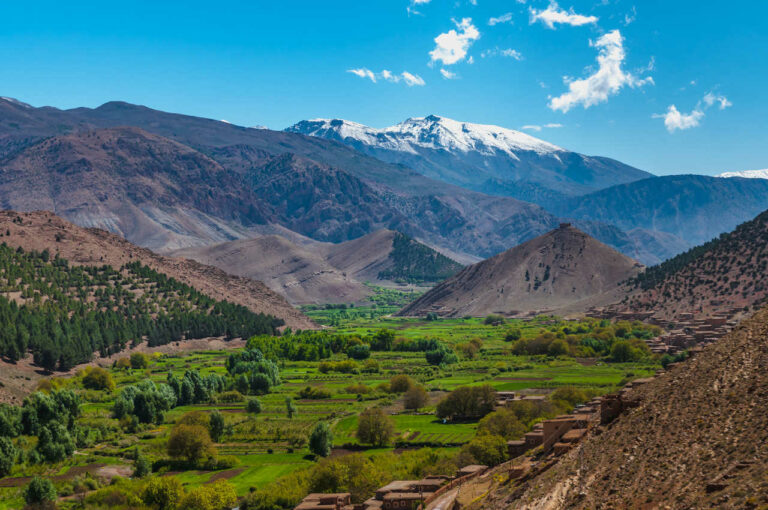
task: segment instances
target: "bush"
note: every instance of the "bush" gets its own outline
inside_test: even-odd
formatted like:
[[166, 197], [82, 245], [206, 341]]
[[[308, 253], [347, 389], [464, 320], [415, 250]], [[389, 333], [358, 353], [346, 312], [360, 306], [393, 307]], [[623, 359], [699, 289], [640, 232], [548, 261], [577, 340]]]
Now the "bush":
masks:
[[145, 369], [149, 367], [150, 361], [149, 356], [143, 353], [137, 353], [139, 352], [131, 354], [130, 359], [130, 364], [132, 369]]
[[141, 455], [137, 450], [137, 454], [135, 462], [133, 477], [138, 478], [142, 478], [148, 475], [152, 472], [151, 464], [145, 456]]
[[184, 496], [184, 491], [180, 482], [176, 477], [170, 476], [165, 477], [159, 477], [150, 479], [144, 487], [141, 498], [146, 505], [161, 510], [175, 510], [178, 506]]
[[393, 420], [379, 408], [371, 408], [365, 410], [360, 414], [356, 434], [357, 439], [362, 443], [380, 447], [386, 445], [393, 436], [395, 427]]
[[359, 344], [351, 347], [347, 352], [349, 357], [358, 360], [364, 360], [370, 357], [370, 347], [366, 344]]
[[106, 391], [110, 392], [115, 388], [115, 384], [110, 373], [106, 370], [100, 367], [87, 367], [83, 372], [82, 383], [84, 388], [89, 389]]
[[505, 334], [505, 341], [512, 342], [512, 341], [516, 341], [522, 338], [522, 331], [518, 328], [514, 328], [507, 330]]
[[370, 393], [372, 391], [371, 388], [362, 383], [358, 383], [345, 387], [344, 392], [352, 394], [359, 394], [361, 395]]
[[489, 314], [484, 320], [484, 324], [489, 325], [493, 325], [495, 326], [504, 324], [506, 321], [504, 317], [500, 315], [496, 314]]
[[468, 454], [472, 458], [479, 464], [490, 466], [495, 466], [505, 461], [507, 457], [507, 449], [506, 440], [501, 436], [486, 434], [476, 436], [472, 441], [462, 447], [462, 453]]
[[57, 493], [53, 484], [50, 480], [35, 476], [30, 482], [25, 490], [24, 495], [25, 502], [29, 505], [37, 505], [56, 501], [57, 497]]
[[251, 398], [247, 400], [246, 408], [246, 412], [254, 414], [258, 414], [262, 411], [262, 407], [260, 401], [256, 398]]
[[238, 391], [233, 390], [220, 393], [215, 398], [216, 402], [221, 403], [232, 403], [243, 402], [245, 399], [244, 395]]
[[404, 397], [404, 401], [403, 399], [405, 409], [416, 410], [422, 408], [426, 404], [428, 396], [426, 391], [421, 385], [414, 385], [405, 392]]
[[569, 353], [569, 348], [568, 344], [565, 340], [561, 339], [556, 339], [550, 343], [547, 349], [547, 355], [555, 357], [565, 355]]
[[468, 386], [458, 387], [447, 396], [438, 404], [436, 412], [438, 417], [452, 419], [478, 419], [493, 411], [496, 401], [496, 392], [489, 384], [479, 386]]
[[391, 377], [389, 383], [389, 391], [392, 393], [404, 393], [417, 384], [407, 375], [403, 374], [399, 374]]
[[445, 345], [441, 343], [436, 349], [430, 350], [425, 352], [425, 360], [431, 365], [440, 365], [457, 363], [458, 359], [454, 351]]
[[213, 450], [210, 436], [207, 428], [200, 425], [190, 425], [180, 424], [173, 427], [167, 445], [168, 454], [172, 457], [185, 459], [190, 465], [194, 465], [203, 458], [212, 454]]
[[216, 482], [198, 487], [190, 490], [183, 498], [179, 507], [185, 510], [228, 510], [236, 506], [237, 502], [237, 496], [234, 486], [230, 483], [223, 480], [217, 480]]
[[647, 346], [642, 341], [633, 341], [621, 340], [614, 343], [611, 348], [611, 352], [610, 356], [612, 361], [619, 362], [631, 362], [641, 360], [647, 356], [648, 352]]
[[312, 453], [318, 456], [327, 457], [331, 451], [333, 439], [333, 435], [330, 428], [326, 422], [317, 422], [310, 435], [309, 442], [309, 448]]
[[306, 386], [306, 387], [299, 391], [298, 396], [302, 399], [326, 399], [331, 397], [331, 392], [323, 388], [319, 387]]
[[571, 386], [565, 386], [559, 388], [550, 394], [549, 398], [553, 401], [560, 401], [566, 403], [569, 407], [574, 407], [579, 404], [585, 403], [591, 399], [592, 395], [583, 389]]
[[499, 436], [507, 440], [513, 440], [521, 438], [526, 432], [527, 428], [525, 424], [521, 422], [517, 415], [511, 409], [501, 409], [487, 415], [480, 420], [478, 424], [478, 435], [486, 435]]

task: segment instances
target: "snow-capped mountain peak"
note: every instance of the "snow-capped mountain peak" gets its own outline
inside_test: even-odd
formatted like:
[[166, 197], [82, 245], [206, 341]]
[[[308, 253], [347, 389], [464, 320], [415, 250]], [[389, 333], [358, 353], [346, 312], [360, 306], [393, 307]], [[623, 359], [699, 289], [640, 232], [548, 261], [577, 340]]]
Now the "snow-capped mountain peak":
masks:
[[503, 152], [515, 158], [517, 152], [528, 151], [540, 154], [549, 154], [565, 151], [562, 148], [521, 132], [497, 126], [461, 122], [434, 115], [410, 118], [396, 125], [382, 129], [373, 128], [354, 122], [337, 119], [317, 119], [300, 122], [286, 130], [312, 136], [338, 139], [342, 141], [352, 139], [370, 146], [410, 153], [416, 153], [418, 148], [423, 148], [452, 151], [468, 152], [476, 152], [487, 155]]
[[734, 177], [749, 178], [768, 179], [768, 169], [762, 169], [758, 170], [733, 171], [721, 173], [716, 176], [717, 177], [727, 178]]

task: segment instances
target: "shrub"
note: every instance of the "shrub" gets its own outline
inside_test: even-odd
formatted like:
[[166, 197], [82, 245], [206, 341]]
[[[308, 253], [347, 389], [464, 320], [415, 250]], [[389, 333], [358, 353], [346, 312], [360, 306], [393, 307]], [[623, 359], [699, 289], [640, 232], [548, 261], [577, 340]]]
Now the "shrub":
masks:
[[178, 506], [184, 496], [184, 491], [180, 481], [175, 477], [169, 476], [167, 477], [159, 477], [150, 479], [144, 487], [141, 498], [146, 505], [161, 510], [175, 510]]
[[100, 390], [111, 392], [115, 387], [115, 384], [110, 373], [106, 370], [100, 367], [87, 367], [84, 371], [82, 382], [83, 386], [87, 389]]
[[130, 359], [130, 364], [132, 369], [145, 369], [149, 367], [150, 361], [149, 356], [143, 353], [137, 353], [139, 352], [131, 354]]
[[425, 352], [425, 360], [431, 365], [440, 365], [457, 363], [458, 359], [454, 351], [445, 345], [441, 343], [436, 349], [430, 350]]
[[569, 350], [568, 343], [564, 340], [560, 339], [556, 339], [550, 343], [547, 349], [547, 354], [554, 357], [568, 354]]
[[405, 409], [416, 410], [422, 408], [426, 404], [428, 395], [425, 389], [419, 385], [414, 385], [405, 392], [404, 397], [404, 401], [403, 399]]
[[610, 356], [613, 361], [618, 362], [627, 362], [638, 361], [646, 357], [648, 350], [644, 343], [640, 342], [643, 345], [638, 345], [638, 343], [625, 340], [621, 340], [614, 343], [611, 348], [611, 352]]
[[299, 391], [298, 396], [302, 399], [325, 399], [331, 397], [331, 392], [323, 388], [319, 387], [306, 386], [306, 387]]
[[478, 419], [493, 411], [496, 401], [496, 395], [495, 390], [488, 384], [480, 386], [468, 386], [458, 387], [447, 396], [438, 404], [436, 412], [438, 417], [442, 418], [457, 419]]
[[516, 414], [511, 409], [502, 409], [491, 413], [482, 418], [478, 424], [478, 435], [484, 434], [498, 436], [502, 437], [507, 440], [518, 439], [524, 435], [527, 430], [526, 425], [522, 423]]
[[151, 464], [145, 456], [141, 455], [137, 450], [137, 454], [135, 462], [133, 477], [138, 478], [142, 478], [148, 475], [152, 472]]
[[253, 398], [249, 398], [246, 405], [246, 412], [254, 414], [258, 414], [262, 411], [262, 407], [260, 401], [255, 397]]
[[286, 397], [285, 400], [286, 410], [286, 414], [289, 419], [292, 419], [294, 416], [298, 411], [291, 397]]
[[507, 330], [505, 334], [505, 341], [512, 342], [512, 341], [516, 341], [522, 338], [522, 331], [518, 328], [512, 328], [508, 330]]
[[327, 457], [330, 453], [333, 440], [333, 435], [330, 428], [326, 422], [317, 422], [310, 435], [309, 442], [309, 448], [312, 453], [318, 456]]
[[364, 360], [370, 357], [370, 347], [366, 344], [359, 344], [351, 347], [347, 352], [348, 356], [354, 359], [359, 360]]
[[24, 495], [25, 502], [29, 505], [36, 505], [43, 504], [47, 502], [54, 502], [57, 498], [57, 493], [53, 484], [50, 480], [35, 476], [30, 482], [25, 490]]
[[504, 324], [506, 321], [504, 317], [500, 315], [496, 314], [489, 314], [484, 320], [484, 324], [489, 325], [493, 325], [495, 326]]
[[210, 436], [207, 428], [200, 425], [190, 425], [180, 424], [173, 427], [167, 445], [168, 454], [172, 457], [177, 458], [183, 458], [192, 465], [196, 464], [199, 460], [210, 455], [213, 451]]
[[352, 394], [367, 394], [371, 392], [371, 388], [362, 383], [358, 383], [345, 387], [344, 392]]
[[233, 390], [220, 393], [217, 395], [215, 400], [219, 403], [232, 403], [243, 402], [245, 399], [244, 395], [238, 391]]
[[507, 446], [504, 438], [497, 435], [484, 434], [477, 436], [471, 441], [462, 447], [462, 452], [472, 457], [477, 463], [489, 466], [495, 466], [505, 461], [507, 456]]
[[387, 444], [393, 436], [395, 427], [392, 419], [379, 408], [373, 408], [365, 410], [360, 414], [356, 434], [357, 439], [362, 443], [377, 446], [383, 446]]
[[407, 375], [403, 374], [398, 374], [391, 377], [389, 383], [389, 391], [392, 393], [404, 393], [417, 383]]
[[565, 386], [557, 389], [549, 395], [551, 401], [560, 401], [566, 403], [569, 407], [574, 407], [579, 404], [589, 401], [592, 395], [583, 389], [571, 386]]
[[198, 487], [190, 490], [182, 499], [179, 508], [186, 510], [227, 510], [236, 506], [237, 502], [237, 496], [234, 486], [230, 483], [223, 480], [217, 480], [216, 482]]
[[113, 365], [114, 368], [120, 370], [126, 370], [130, 368], [131, 368], [131, 363], [129, 358], [125, 357], [116, 360]]

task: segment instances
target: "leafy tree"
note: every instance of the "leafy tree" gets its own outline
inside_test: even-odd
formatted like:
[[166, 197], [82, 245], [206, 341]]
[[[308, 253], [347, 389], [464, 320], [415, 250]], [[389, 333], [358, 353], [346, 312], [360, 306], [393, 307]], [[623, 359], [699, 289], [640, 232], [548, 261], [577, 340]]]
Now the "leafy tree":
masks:
[[159, 477], [150, 479], [146, 484], [142, 492], [141, 498], [146, 505], [161, 510], [176, 510], [184, 495], [184, 490], [181, 483], [176, 477], [169, 476], [167, 477]]
[[457, 363], [458, 359], [454, 351], [444, 344], [441, 344], [435, 349], [425, 352], [426, 361], [431, 365], [440, 365]]
[[393, 420], [379, 408], [370, 408], [363, 411], [359, 416], [356, 436], [362, 443], [380, 447], [386, 445], [391, 439], [394, 433], [395, 427]]
[[13, 443], [9, 438], [0, 436], [0, 477], [4, 477], [9, 475], [13, 466], [14, 465], [19, 454], [19, 450], [15, 447]]
[[246, 405], [246, 412], [254, 414], [258, 414], [262, 411], [262, 407], [260, 401], [255, 397], [253, 398], [249, 398]]
[[110, 373], [106, 370], [100, 367], [88, 367], [83, 371], [85, 372], [82, 379], [82, 383], [85, 388], [96, 390], [111, 391], [115, 388], [115, 384]]
[[405, 409], [416, 410], [422, 408], [426, 404], [428, 395], [423, 386], [418, 385], [414, 385], [405, 392], [403, 401]]
[[347, 352], [349, 357], [358, 360], [364, 360], [370, 357], [370, 349], [369, 345], [365, 344], [359, 344], [351, 347]]
[[569, 350], [568, 344], [565, 340], [561, 339], [556, 339], [550, 343], [547, 349], [547, 354], [551, 356], [559, 356], [568, 354]]
[[393, 393], [403, 393], [407, 392], [410, 388], [416, 385], [415, 381], [407, 375], [403, 374], [398, 374], [391, 377], [389, 383], [389, 391]]
[[72, 455], [75, 449], [75, 441], [66, 427], [59, 422], [53, 422], [40, 428], [38, 438], [36, 449], [43, 459], [49, 462], [57, 462], [65, 459]]
[[458, 387], [442, 400], [438, 404], [436, 411], [438, 417], [442, 418], [457, 419], [478, 419], [493, 411], [496, 401], [496, 397], [495, 390], [488, 384], [480, 386], [466, 386]]
[[638, 361], [644, 358], [646, 354], [642, 348], [637, 345], [633, 345], [630, 341], [624, 340], [616, 341], [611, 348], [611, 359], [616, 362], [627, 362]]
[[496, 314], [489, 314], [484, 320], [484, 324], [489, 325], [500, 325], [505, 323], [506, 321], [504, 317], [500, 315]]
[[211, 437], [214, 442], [220, 442], [222, 436], [223, 436], [225, 428], [225, 423], [223, 415], [217, 410], [215, 410], [210, 413], [208, 429]]
[[471, 441], [462, 447], [462, 452], [470, 455], [480, 464], [490, 466], [495, 466], [505, 461], [507, 456], [507, 447], [505, 439], [501, 436], [488, 434], [483, 434], [477, 436]]
[[39, 505], [48, 502], [54, 502], [57, 498], [57, 493], [52, 482], [48, 479], [35, 476], [30, 482], [24, 493], [24, 498], [27, 505]]
[[330, 453], [332, 447], [333, 435], [328, 424], [324, 422], [318, 422], [314, 427], [310, 435], [309, 444], [309, 448], [312, 453], [318, 456], [327, 457]]
[[137, 352], [131, 354], [130, 359], [131, 368], [136, 370], [141, 369], [145, 369], [149, 367], [150, 362], [150, 358], [146, 354]]
[[522, 338], [522, 332], [520, 328], [512, 328], [508, 330], [507, 330], [505, 334], [505, 341], [511, 342], [512, 341], [516, 341]]
[[527, 432], [527, 428], [525, 424], [521, 422], [517, 415], [511, 409], [501, 409], [484, 416], [478, 423], [478, 435], [487, 434], [502, 437], [507, 440], [519, 439]]
[[182, 499], [179, 508], [186, 510], [228, 510], [236, 506], [237, 502], [237, 495], [234, 486], [230, 483], [223, 480], [217, 480], [216, 482], [198, 487], [190, 490]]
[[212, 444], [208, 429], [200, 425], [190, 425], [180, 424], [173, 427], [167, 445], [168, 454], [172, 457], [177, 458], [184, 458], [189, 464], [194, 465], [201, 459], [212, 453]]
[[394, 331], [386, 329], [381, 329], [372, 337], [370, 346], [372, 350], [377, 351], [391, 351], [394, 344], [395, 339], [395, 335]]
[[297, 409], [291, 397], [286, 397], [285, 400], [286, 409], [286, 413], [289, 419], [292, 419], [297, 412]]
[[133, 476], [136, 478], [143, 478], [152, 473], [152, 469], [151, 464], [147, 458], [140, 454], [137, 448]]

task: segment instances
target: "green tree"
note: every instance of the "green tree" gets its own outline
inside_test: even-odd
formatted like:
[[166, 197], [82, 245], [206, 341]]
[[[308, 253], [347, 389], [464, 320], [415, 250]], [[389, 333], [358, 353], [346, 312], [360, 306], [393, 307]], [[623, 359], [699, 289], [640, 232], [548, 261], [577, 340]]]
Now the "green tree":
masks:
[[223, 415], [217, 410], [213, 410], [210, 414], [208, 427], [211, 438], [214, 442], [220, 442], [222, 436], [223, 436], [225, 428], [225, 423]]
[[0, 437], [0, 477], [8, 476], [19, 455], [19, 451], [8, 437]]
[[249, 398], [246, 405], [246, 410], [248, 413], [257, 414], [261, 413], [262, 407], [260, 401], [255, 397], [253, 398]]
[[327, 423], [323, 422], [318, 422], [314, 427], [310, 435], [309, 442], [309, 448], [312, 453], [318, 456], [325, 457], [329, 455], [332, 447], [333, 437], [332, 431]]
[[177, 458], [183, 458], [192, 465], [196, 464], [199, 460], [212, 454], [212, 444], [208, 429], [200, 425], [190, 425], [180, 424], [173, 427], [167, 445], [168, 454], [172, 457]]
[[487, 434], [483, 434], [477, 436], [471, 441], [462, 447], [462, 453], [468, 454], [479, 464], [490, 466], [495, 466], [505, 461], [507, 456], [507, 447], [505, 439], [500, 436]]
[[115, 384], [110, 373], [106, 370], [100, 367], [90, 367], [85, 369], [85, 373], [82, 379], [83, 386], [87, 389], [110, 391], [114, 390]]
[[479, 386], [466, 386], [458, 387], [437, 404], [436, 415], [441, 418], [456, 419], [478, 419], [493, 411], [496, 401], [496, 392], [489, 384]]
[[413, 410], [417, 410], [421, 408], [426, 404], [428, 396], [426, 390], [420, 385], [414, 385], [406, 391], [403, 398], [403, 402], [405, 409]]
[[403, 374], [398, 374], [391, 377], [389, 383], [389, 388], [390, 392], [395, 393], [403, 393], [407, 392], [410, 388], [416, 385], [415, 381], [407, 375]]
[[54, 502], [57, 498], [57, 493], [53, 484], [50, 480], [36, 476], [31, 480], [24, 493], [25, 502], [29, 505], [39, 505], [48, 502]]
[[152, 473], [152, 468], [151, 464], [147, 458], [142, 455], [137, 448], [134, 467], [134, 471], [133, 476], [136, 478], [143, 478]]
[[130, 364], [132, 369], [144, 369], [148, 368], [150, 361], [149, 356], [143, 353], [136, 352], [136, 353], [131, 354], [130, 359]]
[[561, 339], [556, 339], [550, 343], [547, 349], [547, 354], [554, 357], [568, 354], [569, 350], [568, 344], [565, 340]]
[[499, 436], [507, 440], [512, 440], [521, 438], [526, 432], [527, 428], [513, 411], [509, 409], [501, 409], [484, 416], [478, 423], [478, 435], [485, 434]]
[[297, 412], [297, 409], [291, 397], [286, 397], [285, 400], [286, 409], [286, 413], [289, 419], [292, 419]]
[[186, 510], [229, 510], [237, 505], [237, 495], [234, 486], [230, 483], [223, 480], [217, 480], [216, 482], [198, 487], [190, 490], [182, 499], [179, 508]]
[[362, 443], [380, 447], [388, 444], [394, 433], [395, 427], [393, 420], [379, 408], [371, 408], [363, 411], [358, 418], [358, 424], [356, 434], [357, 439]]
[[141, 497], [142, 501], [148, 506], [161, 510], [175, 510], [179, 505], [184, 495], [184, 490], [179, 480], [175, 477], [171, 476], [159, 477], [150, 479], [144, 487]]

